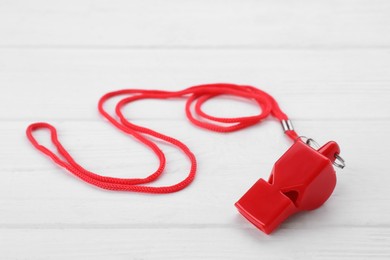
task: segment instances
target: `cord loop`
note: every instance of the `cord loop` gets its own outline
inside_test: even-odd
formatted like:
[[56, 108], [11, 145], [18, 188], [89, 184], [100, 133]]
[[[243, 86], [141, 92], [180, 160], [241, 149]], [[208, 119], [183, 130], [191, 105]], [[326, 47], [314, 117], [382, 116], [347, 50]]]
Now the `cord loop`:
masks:
[[[287, 115], [283, 113], [272, 96], [261, 90], [251, 86], [222, 83], [195, 86], [179, 91], [168, 91], [133, 89], [127, 89], [110, 92], [101, 97], [98, 104], [98, 109], [101, 115], [107, 119], [116, 128], [132, 136], [150, 148], [159, 160], [159, 165], [155, 172], [145, 178], [120, 178], [103, 176], [86, 170], [76, 162], [58, 140], [56, 128], [47, 123], [33, 123], [26, 130], [27, 137], [34, 147], [49, 157], [57, 164], [84, 181], [101, 188], [109, 190], [142, 192], [147, 193], [169, 193], [178, 191], [189, 185], [195, 177], [197, 166], [196, 158], [189, 148], [181, 141], [148, 128], [131, 123], [122, 113], [122, 108], [133, 101], [144, 99], [156, 99], [187, 98], [185, 109], [188, 119], [197, 126], [216, 132], [230, 132], [242, 129], [258, 123], [270, 115], [282, 122], [288, 120]], [[190, 161], [191, 166], [187, 178], [173, 185], [157, 187], [145, 185], [154, 181], [162, 175], [166, 165], [165, 155], [154, 140], [150, 136], [166, 142], [176, 147], [184, 153]], [[228, 118], [216, 117], [206, 114], [202, 109], [202, 105], [207, 101], [220, 95], [232, 95], [252, 100], [259, 105], [261, 111], [258, 115], [243, 117]], [[40, 129], [48, 129], [51, 134], [51, 140], [55, 146], [61, 158], [47, 148], [39, 144], [33, 135], [33, 132]], [[116, 104], [115, 111], [118, 120], [109, 114], [104, 108], [105, 103], [110, 99], [119, 96], [126, 96]], [[294, 141], [298, 136], [294, 130], [289, 128], [284, 132]]]

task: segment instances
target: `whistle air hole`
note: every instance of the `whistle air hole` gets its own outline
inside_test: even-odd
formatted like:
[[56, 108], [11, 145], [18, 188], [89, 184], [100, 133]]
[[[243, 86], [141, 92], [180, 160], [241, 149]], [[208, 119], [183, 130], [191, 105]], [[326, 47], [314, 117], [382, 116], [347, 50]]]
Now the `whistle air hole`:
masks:
[[294, 204], [296, 206], [298, 205], [296, 204], [299, 194], [297, 191], [293, 190], [285, 192], [282, 193], [289, 198]]

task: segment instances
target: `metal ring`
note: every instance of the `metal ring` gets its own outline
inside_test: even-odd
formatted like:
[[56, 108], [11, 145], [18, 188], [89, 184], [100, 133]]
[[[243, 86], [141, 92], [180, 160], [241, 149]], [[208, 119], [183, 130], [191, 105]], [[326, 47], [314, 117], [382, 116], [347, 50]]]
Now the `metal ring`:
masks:
[[305, 136], [299, 136], [293, 141], [295, 142], [299, 139], [300, 139], [306, 143], [306, 142], [309, 138]]
[[[336, 154], [334, 155], [336, 159], [333, 163], [333, 165], [341, 169], [342, 169], [346, 166], [345, 161], [341, 156], [338, 155], [340, 154]], [[337, 161], [339, 162], [336, 162]]]
[[[310, 138], [309, 137], [306, 141], [306, 144], [313, 148], [318, 148], [316, 149], [320, 148], [320, 146], [314, 139]], [[314, 146], [312, 145], [313, 143], [314, 145]]]
[[[299, 137], [295, 139], [295, 143], [298, 139], [300, 139], [309, 146], [313, 148], [316, 148], [318, 149], [320, 146], [314, 139], [306, 137], [307, 136], [299, 136]], [[345, 168], [346, 164], [345, 165], [345, 161], [339, 154], [335, 154], [334, 156], [336, 159], [333, 163], [333, 165], [341, 169]], [[312, 144], [314, 144], [314, 147], [313, 146]]]
[[317, 148], [316, 149], [320, 148], [320, 146], [313, 138], [309, 138], [305, 136], [300, 136], [294, 141], [298, 141], [296, 140], [300, 139], [309, 146], [313, 148]]

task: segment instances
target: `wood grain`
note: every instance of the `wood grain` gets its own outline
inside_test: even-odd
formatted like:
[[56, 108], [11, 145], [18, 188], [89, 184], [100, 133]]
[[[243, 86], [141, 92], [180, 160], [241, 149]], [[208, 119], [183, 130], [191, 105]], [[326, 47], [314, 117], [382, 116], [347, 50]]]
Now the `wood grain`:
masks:
[[194, 1], [167, 0], [162, 2], [157, 0], [135, 1], [120, 0], [116, 1], [87, 1], [71, 0], [58, 2], [41, 0], [33, 2], [23, 1], [3, 1], [0, 11], [0, 34], [7, 37], [1, 37], [0, 46], [11, 48], [104, 48], [135, 48], [139, 49], [160, 48], [251, 48], [354, 48], [371, 47], [386, 48], [390, 45], [389, 22], [390, 3], [386, 0], [330, 1], [315, 1], [305, 0], [293, 3], [285, 0], [273, 1], [240, 0]]
[[[0, 96], [0, 102], [11, 106], [14, 112], [10, 115], [9, 110], [0, 110], [0, 118], [7, 120], [27, 120], [67, 119], [90, 120], [97, 119], [96, 104], [101, 95], [109, 91], [124, 88], [139, 88], [176, 90], [198, 84], [214, 82], [231, 82], [239, 84], [250, 84], [269, 92], [279, 101], [283, 109], [294, 119], [323, 119], [358, 120], [389, 119], [390, 109], [388, 102], [390, 98], [390, 89], [386, 86], [390, 85], [390, 52], [383, 50], [359, 50], [337, 51], [289, 50], [229, 51], [225, 50], [215, 51], [206, 50], [190, 51], [134, 51], [32, 50], [0, 50], [0, 56], [4, 58], [0, 65], [0, 77], [8, 94]], [[179, 106], [163, 101], [146, 101], [133, 103], [129, 108], [129, 116], [137, 118], [183, 118], [183, 105]], [[229, 109], [229, 103], [225, 102], [222, 109], [227, 111], [225, 115], [230, 115], [235, 109]], [[8, 101], [10, 96], [17, 97], [10, 105]], [[158, 105], [158, 111], [153, 107]]]
[[[271, 236], [264, 236], [249, 227], [244, 229], [212, 227], [208, 228], [142, 228], [128, 229], [120, 227], [113, 229], [31, 229], [2, 230], [2, 236], [0, 236], [0, 242], [9, 245], [2, 250], [8, 255], [13, 255], [15, 259], [22, 258], [26, 256], [36, 256], [40, 259], [49, 259], [54, 257], [58, 259], [80, 258], [87, 259], [128, 259], [130, 255], [132, 259], [159, 259], [163, 258], [176, 259], [257, 259], [261, 257], [269, 259], [299, 259], [308, 257], [318, 259], [386, 259], [390, 253], [389, 246], [389, 231], [376, 228], [350, 228], [340, 227], [336, 230], [328, 227], [314, 229], [310, 228], [297, 230], [280, 229]], [[22, 246], [23, 250], [14, 251], [13, 248]], [[294, 236], [290, 235], [293, 230]]]
[[[390, 259], [390, 204], [388, 184], [390, 180], [387, 164], [390, 147], [387, 137], [390, 130], [390, 3], [384, 0], [332, 1], [258, 1], [250, 0], [204, 1], [155, 0], [137, 1], [93, 1], [87, 0], [39, 1], [0, 1], [0, 127], [0, 259], [260, 259]], [[187, 144], [196, 155], [199, 166], [196, 180], [182, 192], [162, 196], [102, 191], [78, 180], [34, 150], [25, 138], [25, 129], [30, 122], [48, 121], [57, 127], [61, 141], [80, 164], [97, 173], [122, 177], [142, 177], [153, 172], [157, 166], [156, 158], [146, 149], [130, 137], [116, 131], [97, 114], [96, 105], [100, 96], [106, 92], [123, 88], [136, 88], [178, 90], [189, 86], [212, 82], [228, 82], [254, 85], [272, 94], [291, 118], [299, 134], [315, 138], [320, 144], [332, 139], [339, 142], [348, 167], [338, 173], [338, 184], [330, 200], [318, 210], [297, 215], [288, 220], [271, 237], [261, 233], [239, 215], [232, 204], [258, 179], [267, 177], [276, 159], [292, 144], [283, 135], [280, 124], [270, 118], [255, 126], [235, 133], [217, 134], [192, 126], [184, 116], [184, 100], [136, 102], [125, 108], [125, 115], [135, 122], [173, 136]], [[250, 115], [258, 112], [258, 108], [240, 100], [222, 97], [205, 104], [205, 110], [213, 115], [226, 116]], [[153, 185], [174, 183], [186, 176], [189, 166], [187, 160], [172, 147], [159, 142], [167, 155], [168, 163], [165, 175]], [[47, 133], [41, 132], [36, 134], [42, 143], [51, 147]]]

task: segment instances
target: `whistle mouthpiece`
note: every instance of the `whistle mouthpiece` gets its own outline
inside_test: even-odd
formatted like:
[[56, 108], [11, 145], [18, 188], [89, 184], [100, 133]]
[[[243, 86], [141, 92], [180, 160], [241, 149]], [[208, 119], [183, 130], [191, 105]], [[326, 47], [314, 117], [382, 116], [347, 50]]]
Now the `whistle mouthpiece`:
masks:
[[338, 144], [332, 141], [326, 144], [317, 150], [314, 149], [305, 143], [299, 140], [290, 147], [274, 165], [272, 172], [268, 181], [260, 179], [245, 193], [235, 205], [240, 213], [253, 224], [258, 228], [267, 234], [269, 234], [274, 230], [286, 219], [290, 216], [300, 211], [307, 210], [312, 210], [321, 206], [331, 196], [336, 184], [336, 175], [332, 165], [340, 151]]
[[267, 234], [269, 234], [287, 218], [291, 215], [296, 212], [296, 207], [289, 198], [285, 196], [277, 189], [261, 178], [248, 191], [235, 205], [242, 215], [258, 228]]

